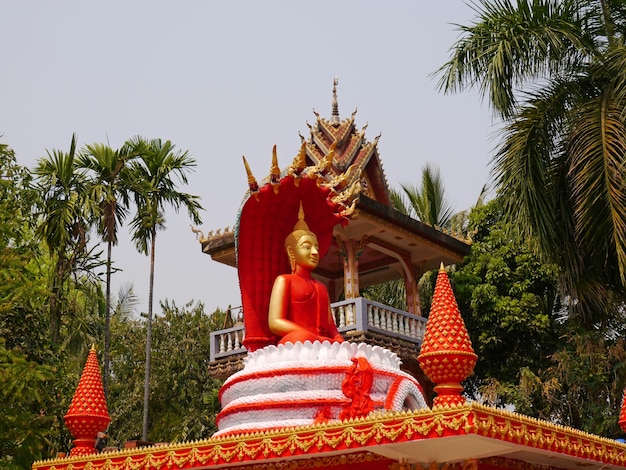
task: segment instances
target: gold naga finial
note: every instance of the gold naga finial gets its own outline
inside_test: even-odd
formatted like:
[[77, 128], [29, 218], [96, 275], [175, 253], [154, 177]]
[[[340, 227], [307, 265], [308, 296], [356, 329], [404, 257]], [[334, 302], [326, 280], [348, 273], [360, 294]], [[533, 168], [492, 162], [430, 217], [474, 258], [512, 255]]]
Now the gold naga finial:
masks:
[[270, 171], [270, 184], [272, 185], [274, 193], [278, 195], [280, 183], [280, 169], [278, 165], [276, 144], [274, 145], [272, 155], [272, 165]]
[[357, 201], [362, 189], [360, 178], [356, 178], [342, 191], [331, 199], [333, 202], [339, 204], [344, 207], [348, 207], [348, 203], [352, 207], [347, 209], [347, 213], [342, 215], [348, 215], [352, 213], [356, 207], [356, 201]]
[[248, 179], [248, 183], [250, 191], [254, 196], [257, 201], [259, 200], [258, 191], [259, 193], [259, 186], [257, 181], [251, 171], [245, 156], [243, 156], [243, 161], [247, 175]]
[[[321, 185], [328, 188], [335, 193], [337, 193], [342, 191], [346, 188], [353, 185], [355, 181], [360, 179], [361, 173], [361, 168], [359, 168], [357, 164], [352, 164], [346, 171], [335, 176], [327, 183]], [[359, 186], [359, 190], [361, 189]]]
[[303, 141], [299, 152], [294, 159], [292, 164], [288, 170], [288, 174], [294, 177], [294, 183], [297, 188], [299, 185], [299, 181], [306, 166], [306, 142]]
[[321, 184], [326, 181], [328, 175], [332, 167], [333, 160], [335, 155], [335, 149], [337, 145], [337, 139], [331, 145], [328, 153], [319, 163], [316, 169], [316, 173], [318, 177], [318, 184]]
[[190, 225], [191, 230], [196, 236], [196, 240], [197, 240], [201, 243], [203, 243], [207, 241], [209, 237], [205, 237], [204, 233], [202, 230], [197, 228], [192, 225]]
[[341, 217], [352, 218], [356, 218], [356, 212], [355, 214], [356, 208], [357, 203], [358, 201], [356, 197], [352, 202], [350, 206], [345, 208], [344, 210], [340, 212]]

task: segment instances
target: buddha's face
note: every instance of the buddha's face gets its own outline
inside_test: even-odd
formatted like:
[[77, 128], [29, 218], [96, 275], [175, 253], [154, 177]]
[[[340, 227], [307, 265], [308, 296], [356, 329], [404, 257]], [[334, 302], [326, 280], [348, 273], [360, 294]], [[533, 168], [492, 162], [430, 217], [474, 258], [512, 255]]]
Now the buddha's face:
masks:
[[312, 270], [318, 266], [319, 260], [319, 247], [317, 238], [313, 233], [303, 235], [299, 238], [292, 251], [292, 253], [296, 266], [300, 266], [309, 270]]

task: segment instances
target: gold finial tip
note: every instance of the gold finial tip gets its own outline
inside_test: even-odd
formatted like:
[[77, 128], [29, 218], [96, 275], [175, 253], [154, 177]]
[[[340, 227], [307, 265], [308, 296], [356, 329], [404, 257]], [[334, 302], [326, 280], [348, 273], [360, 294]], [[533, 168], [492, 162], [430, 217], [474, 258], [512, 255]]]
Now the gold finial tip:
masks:
[[305, 219], [304, 212], [302, 204], [302, 201], [300, 201], [299, 208], [298, 217], [298, 221], [304, 221]]
[[443, 262], [441, 262], [440, 266], [439, 271], [445, 271], [445, 267]]
[[298, 215], [298, 219], [295, 225], [294, 226], [293, 231], [301, 230], [310, 231], [310, 230], [305, 220], [305, 215], [304, 210], [302, 205], [302, 201], [300, 201], [299, 206]]
[[90, 350], [92, 351], [96, 351], [96, 344], [94, 343], [92, 343], [91, 348]]

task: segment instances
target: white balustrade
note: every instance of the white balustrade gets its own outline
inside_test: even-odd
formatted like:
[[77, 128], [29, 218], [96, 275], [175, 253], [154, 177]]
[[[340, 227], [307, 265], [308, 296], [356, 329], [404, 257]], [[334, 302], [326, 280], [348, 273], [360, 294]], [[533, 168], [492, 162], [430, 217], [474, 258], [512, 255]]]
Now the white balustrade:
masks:
[[[427, 319], [362, 298], [358, 298], [335, 303], [331, 307], [332, 314], [338, 327], [342, 332], [368, 330], [375, 331], [380, 334], [385, 334], [418, 344], [422, 343]], [[246, 350], [242, 343], [246, 333], [242, 324], [233, 327], [211, 333], [211, 361], [244, 353]]]

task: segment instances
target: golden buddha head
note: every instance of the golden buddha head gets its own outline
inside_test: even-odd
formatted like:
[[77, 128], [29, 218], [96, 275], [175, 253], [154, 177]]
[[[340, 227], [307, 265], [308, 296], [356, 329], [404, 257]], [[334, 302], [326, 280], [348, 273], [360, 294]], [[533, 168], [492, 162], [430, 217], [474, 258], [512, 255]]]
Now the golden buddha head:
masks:
[[294, 271], [296, 266], [299, 265], [309, 270], [315, 269], [319, 262], [319, 246], [317, 236], [309, 228], [304, 219], [304, 213], [301, 202], [300, 205], [298, 219], [293, 230], [285, 239], [285, 248], [289, 259], [292, 272]]

